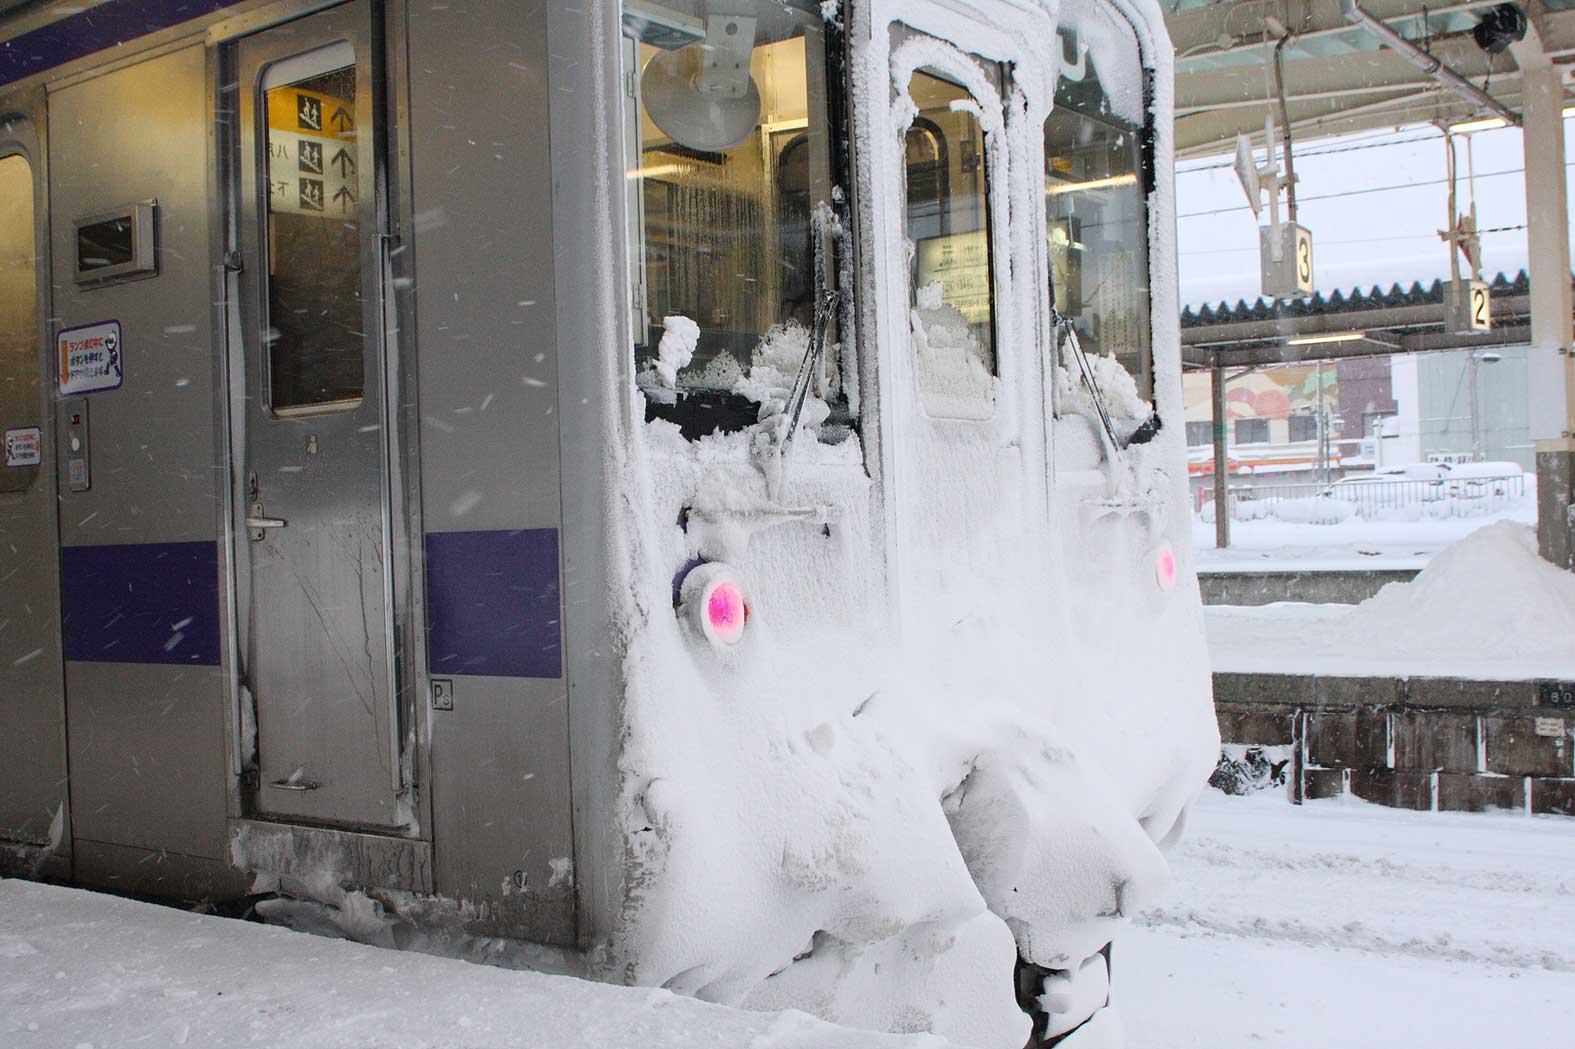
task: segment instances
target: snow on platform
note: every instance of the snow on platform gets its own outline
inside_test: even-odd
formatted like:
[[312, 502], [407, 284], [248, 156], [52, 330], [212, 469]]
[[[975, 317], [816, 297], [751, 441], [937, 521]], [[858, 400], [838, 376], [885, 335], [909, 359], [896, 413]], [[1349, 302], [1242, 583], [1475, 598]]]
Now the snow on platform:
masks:
[[1416, 544], [1361, 544], [1279, 547], [1262, 550], [1234, 546], [1222, 551], [1211, 546], [1195, 548], [1195, 566], [1198, 574], [1217, 575], [1305, 572], [1353, 572], [1403, 570], [1420, 571], [1441, 548]]
[[271, 1049], [591, 1049], [702, 1049], [713, 1046], [728, 1049], [943, 1049], [948, 1044], [935, 1036], [890, 1036], [837, 1028], [800, 1013], [752, 1013], [703, 1003], [658, 990], [618, 987], [371, 947], [78, 890], [0, 879], [0, 1045], [8, 1049], [94, 1049], [267, 1046]]
[[1343, 676], [1443, 676], [1487, 680], [1575, 679], [1575, 576], [1539, 559], [1534, 531], [1524, 524], [1502, 522], [1482, 528], [1438, 555], [1412, 582], [1390, 584], [1362, 605], [1273, 604], [1253, 607], [1210, 606], [1205, 611], [1213, 670]]
[[1215, 573], [1274, 571], [1356, 571], [1380, 569], [1421, 569], [1442, 550], [1494, 521], [1505, 520], [1535, 526], [1537, 517], [1534, 477], [1523, 495], [1492, 515], [1410, 520], [1369, 520], [1355, 516], [1337, 524], [1308, 524], [1269, 519], [1231, 522], [1229, 548], [1216, 549], [1214, 525], [1194, 516], [1192, 528], [1195, 563], [1198, 572]]
[[1237, 799], [1208, 790], [1193, 817], [1187, 838], [1172, 858], [1173, 882], [1166, 900], [1116, 943], [1115, 982], [1131, 1049], [1224, 1049], [1262, 1045], [1283, 1049], [1401, 1046], [1472, 1049], [1488, 1046], [1547, 1047], [1575, 1045], [1575, 820], [1514, 814], [1411, 813], [1344, 799], [1292, 807], [1278, 791]]
[[[1192, 815], [1187, 837], [1173, 855], [1171, 892], [1116, 940], [1115, 992], [1131, 1049], [1314, 1049], [1416, 1045], [1448, 1049], [1567, 1046], [1575, 1019], [1575, 820], [1514, 814], [1409, 813], [1342, 799], [1292, 807], [1278, 791], [1234, 799], [1208, 790]], [[117, 1049], [134, 1046], [427, 1049], [581, 1048], [786, 1049], [945, 1047], [930, 1036], [895, 1037], [833, 1027], [797, 1013], [752, 1013], [712, 1006], [655, 990], [614, 987], [386, 950], [75, 890], [0, 879], [0, 1045], [8, 1049]]]

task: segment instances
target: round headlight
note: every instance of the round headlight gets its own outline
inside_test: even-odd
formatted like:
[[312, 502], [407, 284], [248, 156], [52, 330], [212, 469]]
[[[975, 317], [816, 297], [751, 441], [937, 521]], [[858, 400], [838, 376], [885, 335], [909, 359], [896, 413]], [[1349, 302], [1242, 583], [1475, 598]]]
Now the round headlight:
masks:
[[1176, 582], [1178, 574], [1178, 566], [1176, 556], [1172, 547], [1167, 543], [1160, 547], [1155, 557], [1155, 577], [1160, 588], [1167, 591], [1173, 587]]
[[712, 643], [721, 646], [732, 646], [742, 638], [750, 615], [746, 593], [738, 574], [731, 566], [721, 562], [712, 562], [696, 566], [686, 575], [681, 586], [680, 612], [699, 633]]

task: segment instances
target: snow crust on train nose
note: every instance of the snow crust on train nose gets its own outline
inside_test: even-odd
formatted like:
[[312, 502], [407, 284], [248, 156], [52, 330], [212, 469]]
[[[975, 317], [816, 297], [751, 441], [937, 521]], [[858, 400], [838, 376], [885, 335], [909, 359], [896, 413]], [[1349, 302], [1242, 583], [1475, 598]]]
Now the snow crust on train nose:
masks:
[[[984, 614], [912, 624], [900, 647], [879, 626], [847, 627], [848, 617], [784, 612], [781, 579], [804, 576], [766, 532], [719, 541], [731, 564], [751, 579], [751, 617], [744, 638], [724, 651], [707, 644], [657, 601], [634, 629], [628, 648], [624, 804], [630, 879], [622, 956], [630, 960], [626, 977], [722, 1003], [805, 1010], [841, 1022], [888, 1030], [932, 1030], [968, 1045], [1020, 1047], [1030, 1024], [1012, 993], [1017, 954], [1046, 969], [1079, 971], [1113, 938], [1122, 921], [1161, 890], [1168, 875], [1158, 846], [1213, 761], [1212, 723], [1185, 703], [1167, 723], [1164, 688], [1146, 689], [1144, 671], [1170, 670], [1188, 693], [1205, 678], [1190, 598], [1136, 609], [1111, 596], [1047, 615], [1040, 599], [990, 579]], [[691, 541], [672, 522], [685, 502], [726, 503], [739, 515], [764, 498], [743, 434], [706, 439], [696, 456], [660, 422], [646, 432], [654, 507], [647, 540], [664, 562], [681, 563]], [[864, 476], [857, 470], [801, 471], [794, 497], [851, 504]], [[1123, 654], [1120, 633], [1136, 616], [1154, 626], [1142, 649]], [[813, 584], [827, 609], [860, 599], [835, 578]], [[848, 451], [805, 442], [805, 462], [842, 462]], [[1135, 568], [1131, 578], [1103, 577], [1099, 585], [1125, 594], [1145, 581]], [[1033, 554], [1001, 562], [1015, 571], [1051, 571]]]
[[[1013, 988], [1018, 958], [1066, 975], [1045, 980], [1044, 996], [1076, 1010], [1110, 979], [1099, 954], [1123, 922], [1162, 889], [1168, 873], [1161, 849], [1217, 757], [1200, 611], [1182, 530], [1185, 482], [1179, 426], [1130, 451], [1117, 474], [1100, 467], [1098, 441], [1085, 468], [1058, 474], [1050, 515], [1027, 537], [1008, 525], [968, 539], [994, 565], [974, 575], [901, 577], [902, 636], [892, 631], [881, 575], [899, 568], [865, 563], [877, 532], [964, 531], [956, 493], [899, 467], [903, 481], [932, 486], [904, 497], [934, 519], [881, 521], [859, 433], [833, 447], [799, 434], [788, 484], [768, 494], [744, 432], [687, 440], [669, 422], [632, 423], [631, 462], [621, 482], [641, 511], [628, 525], [639, 576], [625, 605], [621, 818], [626, 850], [623, 920], [614, 947], [626, 978], [729, 1004], [802, 1010], [877, 1030], [931, 1030], [961, 1044], [1018, 1049], [1030, 1030]], [[667, 608], [671, 569], [694, 560], [725, 560], [747, 584], [751, 614], [743, 637], [723, 651], [692, 635]], [[742, 525], [783, 505], [836, 507], [824, 558], [809, 565], [782, 531]], [[1156, 401], [1165, 419], [1182, 416], [1175, 323], [1155, 321]], [[975, 473], [1021, 471], [1025, 456], [972, 447], [936, 451], [933, 462]], [[1161, 185], [1150, 251], [1155, 273], [1174, 274], [1169, 192]], [[699, 505], [725, 521], [700, 538], [675, 523]], [[1187, 585], [1164, 589], [1156, 581], [1156, 552], [1168, 552]], [[1153, 288], [1153, 316], [1173, 315], [1174, 281], [1166, 275]], [[1074, 397], [1057, 421], [1070, 448], [1085, 409]], [[1113, 360], [1096, 365], [1117, 394], [1133, 385]], [[1025, 487], [1006, 483], [1001, 515], [1021, 514]], [[910, 354], [905, 326], [879, 359]], [[1088, 510], [1113, 495], [1126, 503], [1103, 517]], [[1122, 111], [1143, 109], [1135, 77]], [[1139, 21], [1159, 26], [1157, 8], [1139, 3]], [[1016, 157], [1034, 152], [1027, 137], [1006, 147]], [[906, 258], [900, 238], [875, 252]], [[1167, 131], [1162, 131], [1157, 164], [1169, 165]], [[885, 186], [900, 184], [900, 171], [876, 171]], [[873, 132], [901, 134], [881, 116]], [[956, 38], [968, 40], [970, 26], [959, 15]], [[1134, 411], [1123, 439], [1144, 422]], [[887, 55], [855, 60], [884, 67]]]

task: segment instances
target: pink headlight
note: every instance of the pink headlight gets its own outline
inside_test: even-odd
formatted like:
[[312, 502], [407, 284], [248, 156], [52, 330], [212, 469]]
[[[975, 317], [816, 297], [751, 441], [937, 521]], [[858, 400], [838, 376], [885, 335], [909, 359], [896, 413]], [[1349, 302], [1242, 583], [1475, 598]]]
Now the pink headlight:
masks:
[[680, 613], [700, 635], [713, 644], [724, 647], [733, 645], [740, 641], [748, 623], [750, 612], [745, 589], [736, 570], [723, 562], [710, 562], [696, 566], [686, 574], [680, 588]]
[[706, 603], [706, 612], [714, 639], [726, 643], [732, 643], [741, 636], [747, 617], [747, 609], [741, 592], [737, 584], [730, 580], [721, 580], [712, 588]]
[[1160, 548], [1155, 558], [1155, 568], [1156, 580], [1162, 590], [1168, 590], [1172, 588], [1177, 580], [1178, 568], [1176, 557], [1172, 547], [1167, 543]]

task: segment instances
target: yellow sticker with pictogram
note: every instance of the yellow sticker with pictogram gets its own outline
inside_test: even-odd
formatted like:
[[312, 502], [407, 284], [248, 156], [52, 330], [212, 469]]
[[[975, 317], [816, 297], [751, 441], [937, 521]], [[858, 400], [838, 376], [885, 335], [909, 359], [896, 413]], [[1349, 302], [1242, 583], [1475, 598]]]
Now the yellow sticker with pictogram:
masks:
[[286, 85], [267, 90], [269, 212], [344, 218], [355, 216], [359, 194], [358, 165], [359, 155], [353, 101], [291, 85]]

